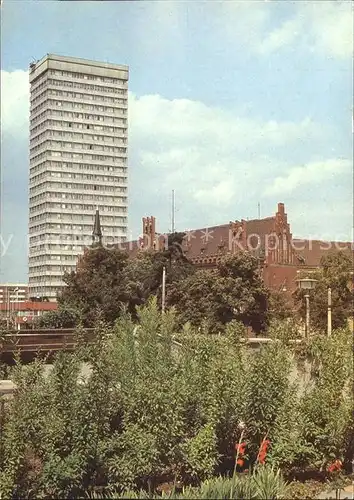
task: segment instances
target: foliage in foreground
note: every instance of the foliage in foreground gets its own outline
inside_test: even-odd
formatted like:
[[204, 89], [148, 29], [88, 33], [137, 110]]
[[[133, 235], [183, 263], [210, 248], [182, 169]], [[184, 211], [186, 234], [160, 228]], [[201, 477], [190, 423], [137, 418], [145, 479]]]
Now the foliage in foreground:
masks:
[[280, 471], [266, 466], [259, 466], [251, 474], [239, 475], [235, 474], [231, 477], [218, 477], [206, 480], [198, 487], [184, 487], [182, 492], [178, 493], [173, 489], [168, 493], [163, 493], [162, 495], [152, 494], [143, 490], [138, 492], [134, 491], [116, 492], [111, 490], [106, 493], [97, 493], [93, 492], [87, 496], [91, 499], [119, 498], [132, 499], [157, 499], [161, 498], [172, 499], [215, 499], [230, 500], [234, 499], [265, 500], [272, 500], [286, 498], [289, 490], [288, 486], [281, 475]]
[[[83, 345], [78, 331], [78, 347], [74, 354], [59, 353], [49, 375], [44, 374], [44, 363], [39, 360], [22, 367], [19, 361], [11, 376], [18, 388], [13, 400], [5, 404], [0, 441], [0, 498], [76, 498], [96, 488], [109, 488], [118, 493], [129, 490], [154, 491], [160, 483], [178, 481], [195, 486], [216, 476], [232, 473], [235, 465], [235, 445], [240, 439], [240, 421], [244, 422], [245, 429], [242, 438], [247, 444], [243, 468], [253, 468], [261, 440], [266, 436], [271, 444], [266, 460], [270, 465], [288, 471], [294, 468], [312, 467], [325, 469], [327, 464], [338, 458], [345, 462], [353, 432], [352, 397], [348, 381], [352, 379], [351, 338], [347, 331], [337, 331], [332, 338], [312, 339], [298, 354], [288, 344], [280, 326], [274, 327], [273, 338], [285, 338], [263, 347], [256, 354], [238, 342], [238, 324], [231, 324], [224, 336], [198, 335], [189, 324], [181, 331], [177, 329], [174, 311], [161, 315], [154, 300], [148, 307], [139, 310], [139, 328], [128, 316], [122, 316], [113, 328], [101, 324], [96, 327], [96, 340], [91, 346]], [[301, 386], [292, 378], [293, 356], [300, 362], [302, 357], [311, 360], [312, 377], [310, 384]], [[92, 371], [85, 383], [79, 375], [83, 360], [90, 362]], [[176, 336], [180, 347], [173, 343]]]

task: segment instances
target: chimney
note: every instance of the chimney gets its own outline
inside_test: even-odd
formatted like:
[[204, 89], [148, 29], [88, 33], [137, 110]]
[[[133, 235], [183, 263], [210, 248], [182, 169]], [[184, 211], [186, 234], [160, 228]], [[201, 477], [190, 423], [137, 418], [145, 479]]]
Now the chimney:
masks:
[[282, 214], [283, 215], [285, 214], [285, 210], [284, 203], [278, 203], [278, 213]]

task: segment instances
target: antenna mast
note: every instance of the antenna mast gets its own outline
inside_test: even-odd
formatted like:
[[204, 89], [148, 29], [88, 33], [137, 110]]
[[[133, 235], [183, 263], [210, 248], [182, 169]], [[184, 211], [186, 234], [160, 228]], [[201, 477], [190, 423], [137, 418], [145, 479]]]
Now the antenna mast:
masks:
[[259, 220], [261, 216], [261, 212], [260, 209], [261, 211], [260, 203], [259, 201], [258, 204], [258, 218]]
[[175, 194], [173, 189], [172, 191], [172, 229], [172, 235], [175, 231]]

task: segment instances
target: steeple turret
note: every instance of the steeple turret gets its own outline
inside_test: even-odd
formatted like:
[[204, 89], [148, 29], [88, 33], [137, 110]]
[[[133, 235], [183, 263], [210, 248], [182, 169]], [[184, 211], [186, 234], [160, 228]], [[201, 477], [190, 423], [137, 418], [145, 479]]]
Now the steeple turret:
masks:
[[100, 216], [98, 206], [96, 209], [94, 224], [92, 235], [92, 238], [93, 244], [98, 243], [100, 246], [102, 243], [102, 233], [100, 220]]

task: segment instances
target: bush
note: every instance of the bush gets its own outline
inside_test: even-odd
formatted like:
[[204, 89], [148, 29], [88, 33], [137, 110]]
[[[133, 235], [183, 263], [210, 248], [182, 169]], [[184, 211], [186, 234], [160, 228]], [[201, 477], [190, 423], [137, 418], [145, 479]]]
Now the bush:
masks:
[[[290, 378], [293, 359], [297, 348], [287, 345], [288, 334], [278, 336], [283, 339], [262, 347], [257, 354], [239, 342], [238, 325], [232, 325], [225, 336], [200, 335], [189, 325], [178, 331], [174, 310], [161, 315], [153, 300], [149, 306], [138, 310], [139, 325], [123, 314], [113, 328], [101, 323], [97, 325], [93, 345], [80, 345], [74, 353], [58, 353], [49, 376], [44, 374], [44, 362], [39, 360], [24, 366], [18, 360], [10, 375], [18, 387], [13, 399], [5, 404], [0, 439], [0, 498], [79, 497], [96, 490], [115, 491], [118, 496], [129, 490], [153, 493], [159, 484], [181, 482], [198, 488], [186, 489], [184, 494], [207, 495], [220, 487], [221, 495], [233, 495], [237, 488], [246, 488], [249, 493], [257, 489], [257, 498], [270, 498], [279, 486], [278, 497], [283, 484], [277, 468], [289, 471], [295, 467], [324, 467], [335, 458], [344, 459], [348, 450], [353, 427], [351, 413], [352, 397], [348, 383], [352, 375], [350, 361], [350, 337], [346, 331], [336, 332], [331, 339], [324, 338], [309, 341], [302, 355], [312, 359], [313, 373], [312, 382], [302, 393]], [[244, 460], [236, 469], [253, 468], [252, 483], [236, 475], [231, 479], [216, 479], [216, 475], [229, 476], [235, 469], [235, 445], [242, 439], [247, 444]], [[256, 465], [260, 442], [266, 435], [271, 443], [266, 459], [274, 468]], [[85, 381], [80, 381], [80, 370], [83, 359], [91, 364], [91, 376]]]
[[353, 368], [351, 356], [351, 332], [347, 330], [338, 330], [329, 338], [320, 336], [309, 339], [301, 356], [310, 361], [312, 374], [311, 383], [306, 386], [301, 393], [298, 389], [298, 384], [293, 385], [292, 393], [290, 392], [275, 424], [274, 445], [271, 453], [274, 463], [286, 469], [297, 468], [312, 468], [325, 471], [327, 465], [336, 459], [341, 459], [348, 468], [350, 464], [349, 448], [354, 445], [351, 438], [354, 430], [353, 423], [353, 395], [350, 381], [353, 380]]
[[[268, 467], [263, 466], [255, 469], [251, 474], [243, 475], [235, 475], [231, 478], [219, 477], [206, 480], [200, 486], [195, 488], [191, 487], [184, 488], [182, 493], [175, 493], [173, 488], [171, 492], [162, 495], [162, 498], [186, 499], [190, 500], [199, 499], [232, 500], [230, 499], [269, 500], [288, 498], [289, 487], [282, 477], [280, 472]], [[143, 490], [138, 491], [127, 490], [122, 493], [110, 490], [105, 494], [100, 494], [94, 493], [88, 496], [93, 499], [106, 498], [145, 499], [145, 498], [156, 499], [161, 498], [161, 496], [149, 494]]]
[[294, 481], [289, 484], [288, 489], [288, 493], [289, 497], [293, 500], [311, 500], [318, 497], [318, 496], [324, 489], [323, 483], [313, 481], [309, 481], [304, 483], [298, 481]]
[[79, 312], [74, 309], [64, 308], [54, 311], [50, 311], [45, 313], [36, 320], [35, 327], [38, 328], [73, 328], [79, 325], [81, 319]]

